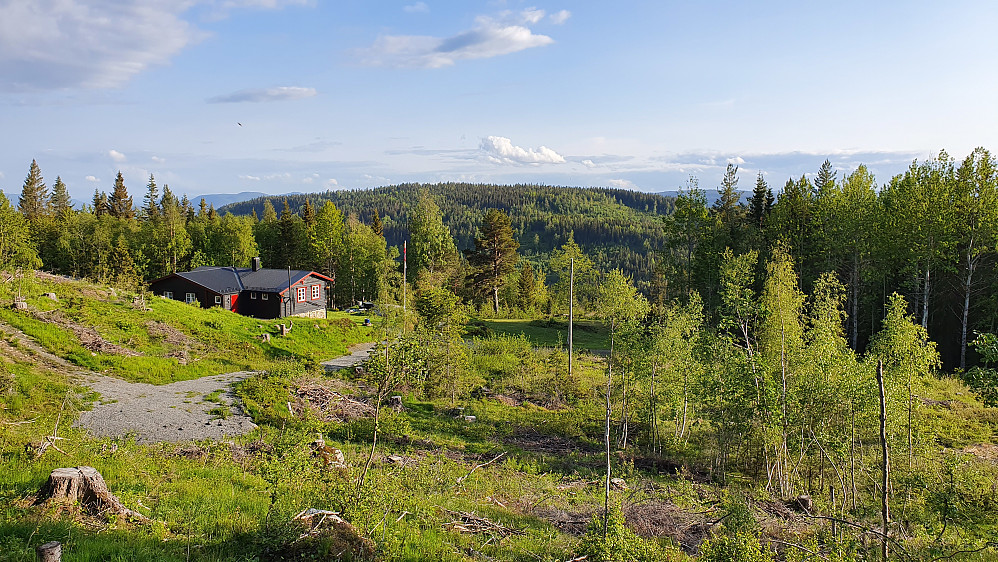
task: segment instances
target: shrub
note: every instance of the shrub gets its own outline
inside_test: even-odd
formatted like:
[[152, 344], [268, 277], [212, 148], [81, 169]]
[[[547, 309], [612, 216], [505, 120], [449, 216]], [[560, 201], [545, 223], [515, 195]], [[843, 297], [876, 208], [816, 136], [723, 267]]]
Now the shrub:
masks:
[[699, 562], [728, 562], [732, 561], [749, 562], [773, 562], [772, 552], [761, 544], [759, 540], [755, 535], [744, 532], [738, 532], [733, 535], [715, 537], [707, 540], [701, 544]]
[[657, 561], [665, 559], [665, 554], [657, 544], [646, 541], [639, 537], [625, 525], [625, 521], [619, 505], [611, 508], [608, 518], [606, 533], [604, 537], [602, 518], [599, 514], [595, 515], [587, 530], [586, 534], [580, 543], [579, 553], [584, 556], [591, 562], [628, 562]]

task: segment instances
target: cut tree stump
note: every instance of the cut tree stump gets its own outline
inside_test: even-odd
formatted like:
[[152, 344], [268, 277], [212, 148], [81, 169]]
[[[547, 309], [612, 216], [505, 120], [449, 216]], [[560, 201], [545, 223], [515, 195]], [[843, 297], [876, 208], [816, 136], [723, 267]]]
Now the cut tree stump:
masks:
[[78, 503], [85, 509], [94, 513], [110, 513], [143, 521], [149, 521], [147, 517], [124, 506], [120, 500], [110, 492], [101, 474], [94, 467], [82, 466], [79, 467], [58, 468], [52, 471], [48, 480], [39, 492], [37, 503], [45, 501], [63, 501], [71, 503]]
[[36, 548], [36, 554], [39, 562], [61, 562], [61, 543], [57, 541], [52, 541], [41, 545]]

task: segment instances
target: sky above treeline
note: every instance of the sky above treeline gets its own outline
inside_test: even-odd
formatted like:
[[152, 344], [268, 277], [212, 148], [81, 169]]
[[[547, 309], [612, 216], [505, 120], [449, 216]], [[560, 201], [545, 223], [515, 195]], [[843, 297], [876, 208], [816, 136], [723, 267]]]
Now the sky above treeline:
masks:
[[814, 173], [827, 157], [842, 176], [864, 162], [881, 182], [943, 149], [960, 160], [978, 145], [998, 151], [998, 33], [998, 3], [987, 1], [802, 1], [607, 1], [147, 0], [0, 0], [0, 190], [18, 194], [32, 159], [37, 159], [48, 186], [60, 175], [76, 198], [88, 201], [96, 189], [109, 192], [120, 169], [132, 194], [141, 194], [150, 174], [177, 193], [300, 192], [362, 188], [406, 182], [542, 183], [552, 185], [619, 187], [653, 192], [678, 189], [694, 174], [703, 189], [716, 188], [728, 162], [740, 165], [740, 188], [751, 189], [760, 171], [775, 190], [791, 178]]

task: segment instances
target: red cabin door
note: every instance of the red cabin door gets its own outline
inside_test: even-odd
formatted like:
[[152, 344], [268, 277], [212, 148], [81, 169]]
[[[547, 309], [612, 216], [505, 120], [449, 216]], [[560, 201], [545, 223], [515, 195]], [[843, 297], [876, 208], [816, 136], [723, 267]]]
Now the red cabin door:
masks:
[[237, 312], [237, 300], [238, 296], [237, 294], [233, 294], [232, 296], [231, 294], [231, 305], [230, 310], [233, 312]]

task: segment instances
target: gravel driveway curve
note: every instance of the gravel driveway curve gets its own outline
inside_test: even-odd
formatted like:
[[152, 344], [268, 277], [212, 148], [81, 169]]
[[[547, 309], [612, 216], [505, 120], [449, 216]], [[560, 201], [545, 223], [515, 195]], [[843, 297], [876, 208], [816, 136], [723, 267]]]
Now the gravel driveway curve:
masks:
[[[73, 425], [88, 430], [93, 436], [110, 437], [133, 435], [138, 443], [216, 439], [248, 433], [257, 427], [242, 410], [231, 388], [232, 384], [258, 374], [254, 371], [241, 371], [163, 385], [132, 383], [120, 379], [96, 375], [87, 377], [87, 384], [101, 395], [100, 401], [89, 411], [82, 412]], [[324, 363], [328, 371], [352, 367], [367, 359], [371, 345], [356, 346], [351, 354]], [[220, 410], [225, 411], [227, 415], [222, 417]]]

